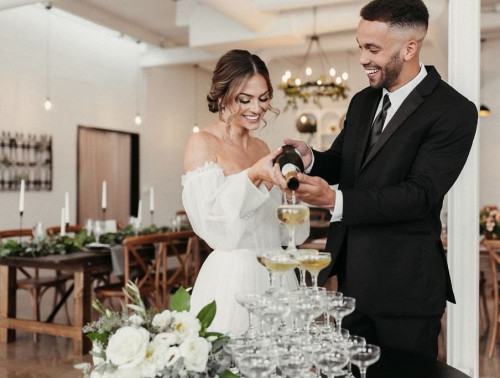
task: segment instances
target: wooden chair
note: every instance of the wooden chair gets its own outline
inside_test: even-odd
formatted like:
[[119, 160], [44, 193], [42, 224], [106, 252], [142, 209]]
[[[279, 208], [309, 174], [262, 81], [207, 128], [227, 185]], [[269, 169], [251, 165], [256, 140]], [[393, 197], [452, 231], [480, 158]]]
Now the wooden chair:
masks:
[[[58, 297], [62, 297], [64, 295], [66, 288], [66, 283], [72, 276], [68, 275], [64, 275], [57, 271], [56, 276], [40, 276], [38, 269], [33, 269], [33, 272], [29, 272], [25, 269], [19, 267], [18, 270], [24, 277], [16, 280], [16, 288], [19, 290], [25, 290], [29, 292], [31, 301], [34, 320], [40, 321], [40, 309], [42, 298], [47, 291], [51, 288], [55, 290], [53, 307], [55, 307]], [[8, 230], [0, 231], [0, 244], [2, 239], [15, 238], [32, 238], [33, 231], [30, 229], [16, 229], [12, 230]], [[70, 323], [69, 311], [66, 303], [64, 303], [65, 313], [65, 319], [68, 325]], [[34, 341], [37, 342], [37, 335], [35, 332], [34, 337]]]
[[[102, 286], [95, 289], [96, 298], [103, 301], [113, 298], [117, 298], [124, 309], [126, 299], [122, 290], [126, 282], [137, 280], [137, 285], [143, 298], [152, 306], [161, 311], [167, 308], [170, 293], [178, 284], [188, 288], [193, 284], [200, 269], [199, 246], [199, 239], [192, 230], [158, 234], [127, 237], [123, 242], [124, 264], [124, 273], [123, 282]], [[174, 264], [169, 257], [174, 259]]]
[[[64, 228], [66, 233], [71, 233], [73, 234], [78, 232], [84, 228], [82, 225], [68, 225]], [[48, 227], [46, 230], [47, 235], [50, 236], [56, 235], [60, 233], [62, 227], [58, 226], [54, 226], [52, 227]]]
[[497, 342], [500, 319], [499, 311], [500, 305], [499, 286], [499, 278], [498, 273], [500, 265], [500, 239], [492, 239], [490, 240], [483, 240], [483, 243], [487, 249], [490, 257], [493, 291], [493, 316], [489, 336], [489, 342], [487, 351], [490, 358], [492, 357]]

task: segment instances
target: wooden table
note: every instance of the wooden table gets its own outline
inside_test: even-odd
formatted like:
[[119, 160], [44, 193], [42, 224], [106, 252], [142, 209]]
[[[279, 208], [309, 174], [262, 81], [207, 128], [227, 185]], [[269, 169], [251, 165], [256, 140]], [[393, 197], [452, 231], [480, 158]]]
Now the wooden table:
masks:
[[[73, 339], [74, 355], [85, 355], [90, 349], [91, 345], [90, 341], [82, 332], [82, 327], [90, 321], [92, 308], [91, 304], [92, 296], [91, 273], [111, 266], [111, 258], [109, 252], [95, 251], [82, 251], [64, 255], [56, 255], [33, 258], [23, 257], [5, 257], [0, 259], [0, 342], [5, 343], [15, 341], [16, 330], [20, 330], [37, 333], [65, 337]], [[73, 272], [74, 280], [74, 300], [73, 325], [64, 325], [16, 318], [16, 272], [18, 267], [57, 270]]]

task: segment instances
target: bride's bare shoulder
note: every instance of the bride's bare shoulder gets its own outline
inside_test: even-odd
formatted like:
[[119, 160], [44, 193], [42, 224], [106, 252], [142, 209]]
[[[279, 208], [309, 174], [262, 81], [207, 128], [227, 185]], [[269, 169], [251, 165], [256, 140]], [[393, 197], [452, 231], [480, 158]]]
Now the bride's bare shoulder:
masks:
[[193, 133], [190, 137], [187, 144], [184, 155], [184, 171], [187, 172], [195, 169], [198, 167], [202, 166], [207, 162], [216, 162], [216, 155], [217, 147], [219, 143], [219, 139], [209, 125], [208, 127], [196, 133]]

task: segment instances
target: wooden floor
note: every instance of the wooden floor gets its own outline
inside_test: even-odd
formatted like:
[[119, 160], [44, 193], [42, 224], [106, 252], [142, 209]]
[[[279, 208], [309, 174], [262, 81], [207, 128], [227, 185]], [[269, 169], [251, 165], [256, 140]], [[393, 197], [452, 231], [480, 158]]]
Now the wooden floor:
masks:
[[[8, 344], [0, 344], [0, 378], [15, 377], [81, 377], [80, 370], [74, 369], [73, 365], [83, 362], [91, 362], [91, 356], [78, 357], [73, 355], [73, 346], [71, 340], [63, 338], [43, 335], [39, 335], [39, 343], [34, 343], [32, 334], [18, 331], [16, 342]], [[480, 337], [479, 364], [481, 378], [500, 378], [500, 343], [496, 346], [494, 355], [491, 359], [485, 356], [486, 345], [488, 337]], [[31, 314], [28, 298], [19, 293], [18, 298], [19, 313], [25, 318], [30, 318]], [[55, 320], [62, 323], [64, 318], [60, 313]], [[51, 293], [46, 297], [46, 303], [50, 305]], [[492, 304], [490, 300], [489, 305], [490, 318], [492, 313]], [[487, 288], [487, 293], [491, 293], [491, 288]], [[440, 356], [445, 355], [441, 349]]]

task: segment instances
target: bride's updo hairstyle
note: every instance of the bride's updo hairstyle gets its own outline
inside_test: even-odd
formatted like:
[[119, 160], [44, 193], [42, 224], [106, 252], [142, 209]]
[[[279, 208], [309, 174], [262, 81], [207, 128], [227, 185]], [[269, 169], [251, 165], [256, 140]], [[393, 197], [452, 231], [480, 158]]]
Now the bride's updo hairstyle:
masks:
[[[211, 88], [207, 96], [208, 106], [209, 110], [214, 113], [218, 112], [221, 119], [225, 109], [234, 99], [239, 91], [253, 75], [260, 74], [266, 81], [269, 93], [269, 98], [272, 99], [273, 95], [273, 88], [270, 79], [268, 70], [264, 62], [257, 56], [245, 50], [239, 50], [235, 49], [227, 52], [219, 59], [213, 72]], [[280, 114], [278, 110], [269, 105], [269, 110], [276, 115]]]

